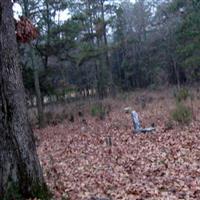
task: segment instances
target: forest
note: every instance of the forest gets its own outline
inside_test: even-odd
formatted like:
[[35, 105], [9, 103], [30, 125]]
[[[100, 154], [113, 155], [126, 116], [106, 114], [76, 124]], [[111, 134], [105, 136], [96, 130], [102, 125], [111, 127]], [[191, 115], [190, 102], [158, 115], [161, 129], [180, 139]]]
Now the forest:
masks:
[[[19, 2], [23, 8], [24, 13], [37, 27], [39, 34], [33, 46], [31, 54], [29, 47], [25, 45], [21, 45], [20, 52], [23, 70], [24, 82], [30, 102], [36, 94], [34, 76], [38, 76], [40, 83], [41, 98], [47, 97], [46, 102], [56, 101], [61, 99], [65, 99], [65, 95], [75, 92], [78, 97], [97, 96], [101, 99], [105, 98], [109, 94], [114, 95], [118, 92], [131, 91], [137, 88], [155, 88], [161, 86], [177, 85], [179, 89], [181, 85], [198, 83], [199, 79], [199, 48], [198, 44], [199, 36], [199, 24], [198, 1], [166, 1], [162, 0], [158, 1], [144, 0], [134, 2], [126, 1], [103, 0], [101, 1], [47, 1], [25, 1]], [[67, 13], [68, 19], [62, 20], [63, 11]], [[34, 75], [35, 67], [38, 72]]]
[[0, 0], [0, 188], [0, 200], [133, 200], [200, 199], [199, 159], [200, 149], [200, 0], [55, 0]]

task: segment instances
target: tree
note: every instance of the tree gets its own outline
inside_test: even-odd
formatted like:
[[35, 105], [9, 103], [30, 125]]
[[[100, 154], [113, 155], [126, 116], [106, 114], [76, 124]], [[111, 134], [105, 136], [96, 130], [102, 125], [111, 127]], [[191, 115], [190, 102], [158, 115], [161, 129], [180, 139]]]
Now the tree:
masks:
[[[108, 29], [112, 21], [112, 18], [114, 14], [115, 4], [114, 0], [100, 0], [96, 1], [86, 0], [78, 0], [72, 2], [70, 9], [74, 20], [78, 21], [82, 28], [77, 39], [78, 51], [76, 51], [78, 60], [77, 69], [84, 68], [87, 76], [88, 65], [92, 69], [93, 75], [89, 80], [90, 84], [85, 83], [86, 91], [88, 87], [95, 88], [96, 92], [100, 98], [106, 97], [109, 90], [114, 96], [115, 90], [112, 73], [112, 67], [110, 57], [110, 47], [108, 39]], [[85, 80], [89, 79], [84, 77]], [[79, 77], [80, 79], [84, 76]]]
[[28, 121], [24, 90], [21, 73], [18, 62], [18, 57], [16, 37], [12, 9], [12, 4], [11, 0], [6, 1], [4, 0], [0, 0], [0, 74], [0, 128], [0, 193], [0, 199], [15, 199], [16, 194], [20, 195], [19, 199], [26, 199], [32, 197], [39, 196], [44, 199], [45, 198], [41, 196], [42, 192], [47, 192], [38, 158], [33, 134], [30, 128]]
[[[30, 51], [30, 55], [32, 66], [34, 78], [34, 83], [36, 98], [37, 105], [38, 119], [38, 123], [40, 128], [43, 128], [45, 125], [45, 119], [43, 110], [42, 101], [41, 89], [40, 88], [39, 72], [38, 72], [39, 70], [37, 66], [35, 52], [33, 43], [32, 45], [30, 40], [28, 47], [29, 51]], [[22, 4], [23, 6], [24, 16], [28, 18], [31, 14], [29, 9], [29, 5], [27, 0], [23, 0]], [[38, 34], [37, 35], [38, 37]]]
[[172, 12], [177, 13], [181, 16], [181, 22], [178, 28], [177, 32], [175, 36], [177, 40], [178, 44], [177, 47], [177, 51], [180, 62], [182, 68], [185, 72], [187, 79], [187, 81], [191, 82], [200, 80], [200, 71], [199, 69], [200, 65], [199, 63], [200, 59], [199, 54], [200, 56], [200, 47], [199, 43], [200, 37], [200, 15], [199, 11], [200, 7], [200, 3], [198, 0], [188, 1], [178, 0], [174, 0], [171, 5], [171, 8]]
[[[106, 97], [109, 93], [117, 88], [124, 90], [132, 90], [132, 88], [162, 85], [175, 84], [179, 87], [187, 81], [199, 81], [199, 40], [199, 0], [188, 1], [180, 0], [136, 0], [134, 3], [129, 0], [117, 1], [119, 0], [73, 0], [75, 1], [64, 0], [60, 1], [54, 0], [49, 1], [45, 0], [19, 0], [23, 5], [25, 12], [37, 26], [40, 33], [36, 43], [34, 52], [35, 56], [35, 63], [40, 63], [38, 71], [42, 97], [60, 96], [57, 91], [63, 91], [61, 96], [65, 95], [66, 87], [71, 86], [83, 96], [91, 95], [91, 90], [101, 98]], [[56, 19], [61, 11], [70, 13], [71, 18], [61, 21]], [[30, 56], [25, 55], [23, 61], [30, 60]]]
[[134, 4], [129, 1], [123, 1], [120, 5], [117, 11], [117, 15], [116, 30], [114, 34], [115, 43], [116, 41], [119, 45], [117, 50], [115, 54], [117, 53], [119, 58], [116, 64], [122, 85], [122, 89], [131, 89], [134, 87], [143, 87], [151, 83], [150, 79], [151, 75], [150, 67], [149, 42], [151, 39], [151, 31], [152, 33], [151, 20], [152, 16], [151, 7], [147, 0], [137, 0]]

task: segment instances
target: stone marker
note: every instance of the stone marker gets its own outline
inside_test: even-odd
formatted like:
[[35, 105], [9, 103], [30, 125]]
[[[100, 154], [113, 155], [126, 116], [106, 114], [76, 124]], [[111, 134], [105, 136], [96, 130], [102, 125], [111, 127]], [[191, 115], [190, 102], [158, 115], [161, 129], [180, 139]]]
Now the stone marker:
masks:
[[140, 123], [138, 113], [136, 111], [132, 111], [131, 113], [131, 117], [133, 122], [134, 129], [133, 131], [134, 133], [138, 133], [143, 132], [141, 133], [151, 132], [155, 130], [155, 128], [153, 127], [146, 128], [142, 128]]
[[131, 107], [125, 107], [124, 110], [125, 113], [131, 113], [132, 109]]

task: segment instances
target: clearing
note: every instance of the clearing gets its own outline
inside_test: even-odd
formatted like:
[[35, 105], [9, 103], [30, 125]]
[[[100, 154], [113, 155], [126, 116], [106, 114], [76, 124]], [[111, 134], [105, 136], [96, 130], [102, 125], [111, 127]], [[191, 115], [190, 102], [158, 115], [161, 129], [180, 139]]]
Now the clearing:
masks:
[[[114, 100], [105, 100], [106, 103], [111, 105], [111, 110], [108, 116], [103, 120], [91, 116], [89, 111], [82, 117], [75, 116], [74, 124], [66, 120], [59, 124], [54, 126], [50, 126], [41, 130], [35, 129], [34, 132], [38, 139], [38, 153], [44, 170], [45, 178], [56, 199], [84, 200], [101, 199], [124, 200], [161, 199], [165, 200], [182, 199], [200, 199], [200, 134], [199, 117], [200, 101], [197, 94], [192, 102], [194, 109], [195, 120], [188, 126], [179, 126], [175, 123], [169, 125], [169, 117], [175, 103], [172, 91], [162, 92], [157, 92], [136, 92], [130, 95], [124, 96]], [[129, 105], [138, 112], [142, 121], [143, 125], [147, 126], [153, 122], [156, 124], [156, 132], [148, 134], [133, 134], [131, 118], [129, 114], [125, 114], [123, 108]]]

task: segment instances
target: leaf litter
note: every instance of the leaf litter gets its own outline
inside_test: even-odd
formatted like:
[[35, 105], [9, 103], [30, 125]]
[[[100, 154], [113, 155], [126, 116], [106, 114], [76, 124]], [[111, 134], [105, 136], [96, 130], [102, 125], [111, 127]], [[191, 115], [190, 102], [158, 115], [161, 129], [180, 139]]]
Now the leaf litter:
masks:
[[155, 133], [133, 135], [132, 128], [132, 124], [130, 116], [122, 112], [122, 107], [114, 109], [105, 120], [99, 120], [91, 116], [87, 116], [87, 124], [82, 124], [80, 120], [76, 120], [73, 124], [65, 121], [61, 124], [54, 126], [49, 126], [42, 130], [35, 129], [34, 131], [39, 141], [38, 149], [38, 153], [46, 181], [50, 189], [54, 195], [54, 199], [87, 200], [97, 199], [114, 200], [150, 200], [160, 199], [164, 200], [183, 199], [200, 199], [200, 129], [198, 120], [194, 121], [188, 126], [181, 127], [177, 126], [169, 130], [165, 130], [165, 125], [169, 111], [169, 106], [163, 105], [166, 101], [159, 104], [150, 104], [146, 110], [139, 110], [143, 124], [148, 124], [153, 121], [157, 125]]

